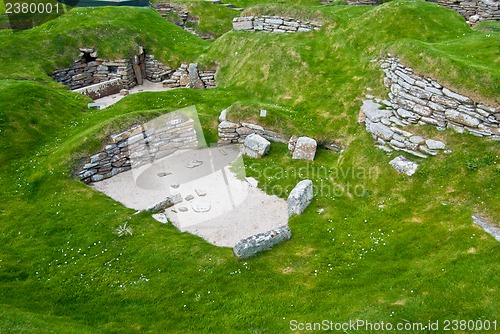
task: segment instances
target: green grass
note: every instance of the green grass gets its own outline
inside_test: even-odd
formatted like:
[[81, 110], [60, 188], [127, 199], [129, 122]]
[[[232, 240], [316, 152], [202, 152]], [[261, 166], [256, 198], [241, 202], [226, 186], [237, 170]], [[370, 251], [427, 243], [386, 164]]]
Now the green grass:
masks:
[[[459, 16], [428, 3], [391, 3], [376, 8], [337, 6], [293, 6], [289, 11], [306, 16], [319, 11], [325, 26], [318, 32], [284, 35], [228, 32], [212, 43], [201, 40], [164, 21], [151, 10], [124, 8], [79, 9], [32, 30], [13, 34], [1, 31], [0, 39], [5, 47], [0, 60], [0, 224], [0, 332], [29, 333], [159, 333], [289, 333], [289, 320], [345, 322], [354, 319], [397, 322], [454, 319], [498, 319], [499, 262], [499, 243], [473, 224], [470, 215], [477, 212], [498, 223], [500, 215], [499, 143], [450, 131], [441, 132], [429, 127], [418, 127], [419, 133], [445, 141], [452, 152], [423, 160], [413, 178], [398, 174], [387, 164], [396, 154], [387, 155], [374, 147], [370, 136], [356, 121], [362, 96], [370, 86], [373, 94], [384, 97], [381, 70], [371, 60], [391, 51], [425, 74], [448, 82], [454, 88], [494, 102], [498, 94], [498, 39], [489, 32], [472, 31]], [[247, 174], [258, 179], [260, 188], [286, 198], [291, 187], [305, 177], [313, 180], [317, 194], [303, 215], [291, 218], [292, 240], [245, 262], [236, 260], [231, 249], [212, 246], [198, 237], [157, 222], [147, 214], [128, 209], [72, 177], [83, 158], [97, 151], [110, 134], [168, 112], [195, 104], [208, 142], [217, 141], [217, 115], [227, 107], [232, 120], [256, 120], [259, 109], [268, 109], [269, 117], [258, 122], [280, 131], [341, 142], [344, 151], [336, 153], [320, 149], [314, 162], [291, 160], [285, 144], [273, 144], [269, 155], [261, 160], [245, 158]], [[50, 82], [45, 73], [72, 60], [75, 47], [97, 46], [103, 57], [127, 56], [140, 43], [166, 61], [197, 60], [204, 64], [219, 63], [218, 88], [204, 91], [185, 89], [129, 95], [110, 108], [98, 111], [85, 110], [87, 99]], [[133, 236], [119, 237], [114, 230], [125, 223], [132, 228]], [[251, 10], [288, 10], [284, 5], [265, 5]], [[89, 37], [80, 36], [88, 29]]]
[[[54, 69], [68, 66], [79, 54], [78, 47], [94, 47], [98, 49], [100, 57], [104, 59], [114, 59], [126, 57], [136, 54], [139, 45], [143, 45], [148, 53], [154, 54], [156, 58], [168, 63], [173, 67], [179, 65], [181, 61], [191, 61], [207, 47], [208, 42], [204, 41], [161, 18], [155, 11], [149, 8], [115, 7], [100, 7], [98, 8], [76, 8], [57, 19], [30, 30], [13, 33], [9, 31], [0, 31], [0, 41], [6, 50], [0, 57], [0, 79], [24, 79], [48, 81], [46, 74], [51, 73]], [[91, 20], [75, 24], [82, 17], [92, 16]]]
[[213, 36], [216, 38], [229, 31], [232, 29], [232, 19], [240, 15], [240, 12], [234, 10], [223, 6], [218, 6], [202, 1], [187, 2], [187, 6], [190, 13], [192, 15], [199, 19], [199, 23], [195, 28], [195, 30], [203, 34], [208, 34]]

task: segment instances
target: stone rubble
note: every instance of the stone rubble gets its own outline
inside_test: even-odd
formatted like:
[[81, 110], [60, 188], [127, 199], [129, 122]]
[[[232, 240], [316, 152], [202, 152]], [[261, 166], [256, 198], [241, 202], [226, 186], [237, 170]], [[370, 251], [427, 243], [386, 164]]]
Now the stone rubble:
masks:
[[[218, 129], [219, 140], [218, 143], [223, 144], [239, 143], [243, 143], [248, 135], [253, 134], [257, 134], [261, 136], [270, 141], [276, 142], [287, 143], [288, 141], [288, 137], [282, 134], [273, 131], [267, 130], [260, 126], [255, 124], [247, 123], [235, 123], [224, 120], [219, 124]], [[224, 113], [224, 119], [226, 119], [226, 113]]]
[[283, 33], [306, 32], [318, 30], [320, 29], [321, 25], [316, 23], [305, 22], [291, 18], [287, 18], [278, 16], [264, 16], [260, 17], [254, 16], [244, 16], [240, 17], [233, 18], [233, 29], [237, 31], [259, 31], [275, 33]]

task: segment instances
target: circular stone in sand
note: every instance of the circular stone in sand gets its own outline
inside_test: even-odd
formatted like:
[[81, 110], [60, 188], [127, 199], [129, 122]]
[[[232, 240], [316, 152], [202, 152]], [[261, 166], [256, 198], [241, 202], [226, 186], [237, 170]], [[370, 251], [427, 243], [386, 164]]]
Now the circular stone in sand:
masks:
[[200, 213], [206, 212], [210, 211], [211, 207], [210, 203], [198, 202], [200, 203], [194, 203], [192, 204], [192, 208], [195, 212]]

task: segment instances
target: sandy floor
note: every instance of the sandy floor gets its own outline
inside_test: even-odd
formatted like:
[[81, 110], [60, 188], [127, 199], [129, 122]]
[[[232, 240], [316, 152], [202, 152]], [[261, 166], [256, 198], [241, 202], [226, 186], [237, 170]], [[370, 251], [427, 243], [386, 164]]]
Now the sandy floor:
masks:
[[[132, 94], [142, 92], [154, 92], [171, 90], [173, 88], [164, 88], [162, 83], [154, 83], [144, 79], [143, 85], [133, 87], [129, 90], [129, 94]], [[93, 102], [99, 103], [103, 103], [104, 105], [102, 108], [108, 107], [114, 104], [126, 96], [119, 94], [115, 94], [111, 95], [97, 99]]]
[[153, 215], [156, 219], [162, 222], [170, 221], [180, 230], [196, 234], [214, 245], [232, 247], [240, 240], [261, 232], [267, 231], [287, 224], [288, 218], [286, 201], [277, 197], [268, 195], [251, 185], [255, 180], [247, 180], [245, 176], [239, 146], [235, 145], [187, 151], [161, 159], [152, 163], [94, 184], [94, 188], [129, 207], [138, 210], [145, 210], [164, 200], [168, 195], [180, 193], [184, 201], [168, 209], [162, 214]]

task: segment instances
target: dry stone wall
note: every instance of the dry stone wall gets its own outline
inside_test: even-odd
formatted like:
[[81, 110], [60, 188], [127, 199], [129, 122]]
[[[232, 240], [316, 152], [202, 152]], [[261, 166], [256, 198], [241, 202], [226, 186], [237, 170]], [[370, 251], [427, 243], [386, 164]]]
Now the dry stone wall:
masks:
[[472, 0], [466, 1], [444, 0], [438, 0], [436, 1], [430, 1], [457, 12], [461, 15], [467, 20], [471, 23], [475, 23], [480, 21], [493, 20], [500, 20], [500, 2], [497, 0]]
[[394, 108], [393, 116], [403, 124], [432, 124], [440, 129], [452, 128], [461, 133], [466, 131], [477, 136], [500, 140], [500, 111], [491, 106], [479, 103], [468, 97], [452, 91], [429, 78], [416, 75], [411, 68], [405, 66], [396, 58], [390, 58], [383, 61], [381, 65], [385, 73], [384, 83], [390, 90], [389, 96], [391, 101], [390, 107]]
[[260, 17], [254, 16], [241, 16], [233, 19], [233, 29], [239, 31], [260, 31], [276, 33], [306, 32], [320, 29], [320, 25], [309, 22], [305, 22], [291, 18], [288, 18], [276, 16], [264, 16]]
[[54, 80], [67, 86], [71, 89], [95, 99], [117, 93], [123, 88], [128, 89], [143, 83], [144, 79], [157, 83], [162, 82], [165, 88], [173, 88], [186, 87], [200, 89], [216, 87], [215, 75], [217, 70], [199, 71], [197, 63], [183, 64], [176, 70], [155, 59], [153, 55], [146, 55], [140, 47], [140, 54], [129, 59], [107, 60], [97, 58], [97, 50], [90, 48], [82, 48], [80, 58], [71, 67], [54, 71], [52, 76]]
[[[108, 60], [97, 58], [97, 52], [93, 49], [79, 49], [86, 51], [81, 54], [82, 57], [76, 61], [68, 68], [57, 70], [51, 75], [54, 80], [67, 86], [72, 90], [116, 79], [120, 79], [124, 88], [131, 88], [137, 84], [131, 60], [126, 59]], [[94, 57], [84, 55], [96, 55]]]
[[111, 135], [109, 143], [100, 151], [90, 157], [82, 167], [78, 175], [81, 180], [86, 183], [98, 182], [134, 168], [136, 168], [156, 160], [173, 154], [180, 150], [193, 149], [198, 146], [197, 134], [194, 121], [186, 116], [175, 114], [173, 116], [162, 118], [161, 124], [152, 124], [148, 123], [135, 126], [123, 132], [117, 134]]
[[227, 121], [222, 121], [218, 127], [219, 143], [222, 144], [240, 143], [244, 143], [246, 137], [252, 134], [257, 134], [270, 141], [285, 143], [288, 143], [289, 138], [282, 134], [272, 131], [264, 129], [262, 126], [254, 124], [242, 122], [243, 123], [235, 123]]
[[95, 100], [102, 97], [120, 93], [123, 87], [121, 79], [111, 79], [111, 80], [76, 89], [73, 91], [85, 95]]
[[154, 55], [145, 55], [145, 78], [152, 82], [161, 82], [167, 79], [175, 70], [155, 59], [154, 60]]
[[411, 68], [405, 66], [396, 58], [390, 58], [380, 62], [385, 74], [384, 83], [390, 89], [389, 100], [382, 100], [367, 94], [362, 106], [359, 117], [359, 123], [365, 124], [367, 131], [371, 133], [379, 148], [387, 152], [398, 151], [403, 151], [422, 158], [437, 154], [441, 151], [447, 152], [445, 143], [431, 138], [425, 138], [405, 130], [404, 127], [410, 124], [430, 124], [441, 130], [451, 128], [461, 133], [468, 132], [477, 136], [500, 140], [500, 115], [494, 107], [475, 102], [470, 98], [451, 91], [432, 79], [416, 75]]

